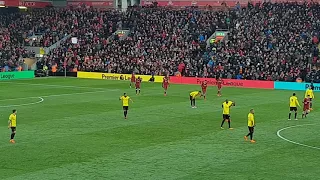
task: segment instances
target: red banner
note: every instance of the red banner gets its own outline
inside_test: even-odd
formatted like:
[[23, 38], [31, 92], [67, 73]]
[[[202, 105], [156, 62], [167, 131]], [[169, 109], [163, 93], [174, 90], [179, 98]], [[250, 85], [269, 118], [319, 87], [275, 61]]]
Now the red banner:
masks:
[[33, 8], [43, 8], [48, 6], [52, 6], [52, 3], [51, 2], [39, 1], [20, 1], [19, 4], [19, 6], [21, 6]]
[[5, 6], [15, 7], [19, 6], [19, 0], [4, 0], [5, 4]]
[[[272, 81], [267, 81], [251, 80], [247, 80], [227, 79], [223, 79], [223, 86], [232, 87], [252, 88], [270, 89], [274, 89], [274, 82]], [[171, 76], [170, 79], [170, 83], [175, 84], [199, 84], [199, 85], [205, 80], [207, 80], [208, 84], [209, 85], [213, 85], [213, 86], [217, 85], [217, 82], [215, 78], [206, 78], [186, 77], [181, 77]]]
[[[33, 8], [43, 8], [48, 6], [52, 6], [52, 3], [48, 1], [32, 1], [24, 0], [26, 1], [20, 0], [4, 0], [4, 5], [10, 7], [16, 7], [21, 6]], [[0, 6], [1, 4], [1, 0], [0, 1]]]
[[81, 6], [83, 5], [97, 7], [102, 7], [113, 6], [113, 1], [68, 1], [67, 4], [69, 6]]

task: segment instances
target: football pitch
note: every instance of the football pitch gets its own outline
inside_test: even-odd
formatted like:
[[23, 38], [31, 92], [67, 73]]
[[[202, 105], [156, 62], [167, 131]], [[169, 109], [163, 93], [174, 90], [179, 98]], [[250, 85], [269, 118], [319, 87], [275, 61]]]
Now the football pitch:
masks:
[[[314, 110], [307, 119], [301, 119], [301, 109], [299, 109], [299, 120], [288, 121], [289, 99], [293, 91], [229, 88], [222, 88], [223, 97], [216, 97], [216, 87], [208, 87], [207, 100], [197, 99], [197, 109], [190, 109], [189, 92], [200, 89], [200, 86], [186, 85], [171, 85], [165, 98], [160, 84], [143, 82], [141, 95], [136, 96], [134, 88], [129, 89], [129, 82], [120, 81], [67, 78], [45, 78], [43, 79], [4, 81], [0, 82], [0, 116], [1, 120], [0, 133], [0, 179], [46, 179], [88, 179], [125, 180], [130, 179], [145, 180], [162, 180], [166, 179], [199, 180], [213, 179], [218, 180], [277, 180], [304, 180], [319, 179], [320, 140], [319, 103], [318, 98], [320, 94], [315, 94]], [[221, 104], [226, 99], [236, 101], [236, 106], [231, 109], [232, 126], [235, 130], [221, 130], [222, 111]], [[254, 138], [257, 142], [253, 145], [242, 138], [248, 133], [247, 115], [251, 107], [255, 109], [256, 128]], [[9, 144], [10, 131], [7, 127], [8, 117], [13, 109], [18, 109], [16, 144]], [[125, 92], [135, 101], [130, 106], [128, 120], [123, 119], [122, 105], [118, 98]], [[301, 105], [304, 93], [300, 90], [297, 94]]]

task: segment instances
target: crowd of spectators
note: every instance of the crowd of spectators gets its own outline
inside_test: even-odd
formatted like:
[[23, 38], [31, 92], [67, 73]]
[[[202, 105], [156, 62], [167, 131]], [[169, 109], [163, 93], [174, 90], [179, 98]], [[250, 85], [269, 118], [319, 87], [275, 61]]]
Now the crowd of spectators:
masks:
[[[49, 68], [53, 65], [57, 64], [60, 71], [64, 71], [65, 66], [68, 71], [82, 70], [95, 71], [104, 71], [108, 68], [105, 67], [108, 61], [107, 55], [111, 55], [113, 53], [107, 48], [111, 49], [108, 45], [109, 41], [108, 39], [117, 29], [121, 29], [123, 24], [126, 23], [125, 18], [123, 18], [123, 12], [115, 10], [101, 10], [90, 8], [76, 8], [78, 9], [68, 10], [68, 15], [73, 18], [73, 23], [71, 35], [66, 41], [61, 42], [60, 46], [52, 51], [47, 55], [43, 59], [39, 64], [39, 66], [46, 64]], [[72, 43], [73, 36], [77, 39], [77, 43]]]
[[294, 81], [299, 78], [309, 81], [320, 81], [320, 74], [317, 68], [319, 67], [319, 49], [318, 47], [320, 35], [320, 6], [317, 4], [277, 3], [279, 4], [264, 3], [253, 6], [250, 3], [248, 7], [240, 11], [236, 11], [231, 18], [228, 40], [224, 43], [214, 45], [212, 49], [208, 52], [212, 58], [208, 64], [207, 69], [209, 76], [220, 76], [224, 78], [250, 79], [267, 80]]
[[0, 12], [0, 72], [2, 71], [21, 70], [21, 68], [23, 64], [23, 58], [30, 57], [34, 57], [34, 53], [26, 50], [23, 46], [23, 32], [17, 24], [15, 24], [11, 23], [15, 21], [20, 17], [20, 13], [9, 13], [4, 10]]
[[70, 39], [48, 56], [45, 59], [49, 61], [55, 57], [60, 58], [60, 65], [63, 61], [62, 57], [66, 57], [68, 69], [74, 69], [76, 66], [78, 70], [91, 71], [100, 71], [116, 73], [128, 73], [135, 72], [141, 74], [155, 74], [160, 75], [169, 74], [173, 75], [177, 71], [180, 63], [186, 63], [185, 68], [185, 74], [189, 76], [198, 76], [197, 68], [203, 66], [203, 59], [201, 58], [206, 49], [206, 39], [218, 28], [227, 28], [226, 19], [228, 16], [228, 12], [201, 11], [195, 8], [183, 9], [153, 8], [143, 8], [135, 7], [130, 9], [120, 17], [119, 13], [110, 15], [111, 11], [105, 11], [109, 20], [109, 24], [113, 24], [113, 29], [104, 34], [111, 35], [115, 27], [119, 26], [119, 21], [123, 28], [130, 28], [130, 33], [125, 40], [119, 40], [118, 38], [110, 39], [107, 36], [95, 38], [96, 34], [101, 34], [100, 29], [92, 28], [95, 25], [91, 24], [92, 34], [88, 39], [88, 31], [83, 31], [77, 32], [78, 44], [72, 45]]
[[[90, 8], [60, 9], [55, 8], [34, 10], [25, 14], [17, 13], [11, 13], [0, 20], [0, 63], [14, 66], [22, 62], [22, 58], [33, 54], [23, 49], [22, 44], [48, 47], [60, 40], [67, 35], [72, 35], [58, 47], [45, 56], [39, 63], [39, 67], [45, 64], [49, 67], [56, 65], [62, 72], [66, 66], [68, 71], [98, 71], [114, 73], [130, 73], [164, 75], [168, 74], [173, 75], [178, 73], [184, 76], [215, 77], [246, 79], [295, 81], [298, 77], [308, 81], [320, 81], [320, 72], [318, 68], [320, 64], [319, 54], [320, 22], [320, 5], [311, 3], [300, 4], [294, 3], [263, 3], [254, 5], [250, 4], [246, 7], [220, 11], [205, 10], [194, 7], [179, 9], [175, 9], [160, 7], [136, 7], [130, 8], [125, 12], [114, 10], [105, 10]], [[218, 29], [228, 29], [228, 34], [224, 40], [207, 46], [207, 39]], [[129, 37], [122, 39], [113, 34], [117, 29], [130, 29]], [[26, 43], [25, 39], [33, 34], [43, 34], [35, 40]], [[77, 43], [71, 43], [71, 37], [77, 37]]]

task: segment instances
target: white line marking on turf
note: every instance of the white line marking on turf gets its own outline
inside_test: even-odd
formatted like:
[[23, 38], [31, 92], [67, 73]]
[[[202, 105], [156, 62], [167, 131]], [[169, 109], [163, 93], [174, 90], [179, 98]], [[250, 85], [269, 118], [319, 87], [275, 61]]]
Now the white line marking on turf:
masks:
[[41, 86], [54, 87], [69, 88], [87, 89], [91, 89], [110, 91], [117, 91], [121, 89], [114, 89], [98, 88], [91, 87], [79, 86], [69, 86], [63, 85], [47, 84], [41, 84], [27, 83], [23, 83], [7, 82], [0, 82], [3, 83], [11, 84], [22, 85], [26, 85]]
[[[107, 92], [105, 91], [91, 91], [89, 92], [74, 93], [62, 94], [57, 94], [51, 95], [41, 96], [42, 98], [45, 97], [58, 97], [62, 96], [75, 95], [87, 94], [98, 93]], [[30, 97], [18, 98], [8, 99], [4, 99], [0, 100], [0, 101], [15, 100], [27, 99], [36, 98], [40, 98], [37, 96], [35, 97]], [[2, 107], [1, 105], [0, 107]]]
[[[12, 105], [0, 106], [1, 107], [17, 107], [22, 106], [33, 105], [38, 104], [43, 102], [45, 100], [41, 97], [31, 97], [27, 98], [16, 98], [19, 99], [28, 99], [37, 98], [40, 100], [36, 102], [22, 104]], [[16, 99], [12, 99], [10, 100], [14, 100]], [[4, 101], [3, 99], [2, 101]]]
[[281, 129], [277, 131], [277, 136], [282, 139], [286, 141], [297, 145], [306, 147], [314, 149], [316, 149], [320, 150], [320, 147], [318, 147], [307, 145], [293, 141], [286, 138], [282, 136], [281, 135], [280, 133], [285, 130], [287, 129], [291, 129], [291, 128], [304, 126], [311, 125], [315, 125], [313, 124], [304, 124], [302, 125], [298, 125], [286, 127]]

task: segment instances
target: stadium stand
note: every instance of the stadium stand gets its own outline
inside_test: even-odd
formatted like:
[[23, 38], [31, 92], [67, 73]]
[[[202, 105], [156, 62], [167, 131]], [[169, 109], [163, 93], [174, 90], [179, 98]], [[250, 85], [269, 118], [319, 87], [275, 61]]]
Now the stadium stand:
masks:
[[[318, 4], [310, 3], [299, 4], [295, 3], [264, 3], [262, 4], [250, 4], [246, 7], [215, 11], [193, 7], [180, 9], [175, 9], [163, 7], [133, 7], [124, 12], [113, 10], [100, 10], [91, 8], [59, 9], [55, 8], [34, 10], [27, 13], [12, 13], [0, 19], [1, 27], [0, 62], [2, 67], [10, 65], [11, 69], [22, 63], [21, 58], [35, 55], [22, 48], [22, 45], [49, 47], [68, 34], [77, 38], [78, 43], [73, 44], [70, 37], [42, 58], [38, 63], [39, 68], [46, 64], [49, 68], [58, 65], [58, 71], [64, 71], [64, 65], [68, 71], [97, 71], [117, 73], [128, 73], [135, 72], [140, 74], [173, 75], [179, 72], [184, 76], [217, 77], [243, 79], [294, 81], [298, 78], [308, 81], [319, 81], [320, 75], [318, 69], [320, 61], [319, 56], [319, 41], [320, 35], [319, 18], [320, 12]], [[228, 39], [207, 46], [207, 39], [218, 29], [228, 29]], [[117, 29], [130, 28], [130, 34], [123, 40], [113, 34]], [[42, 34], [35, 41], [27, 42], [25, 38], [33, 34]], [[16, 30], [9, 32], [8, 28]]]

